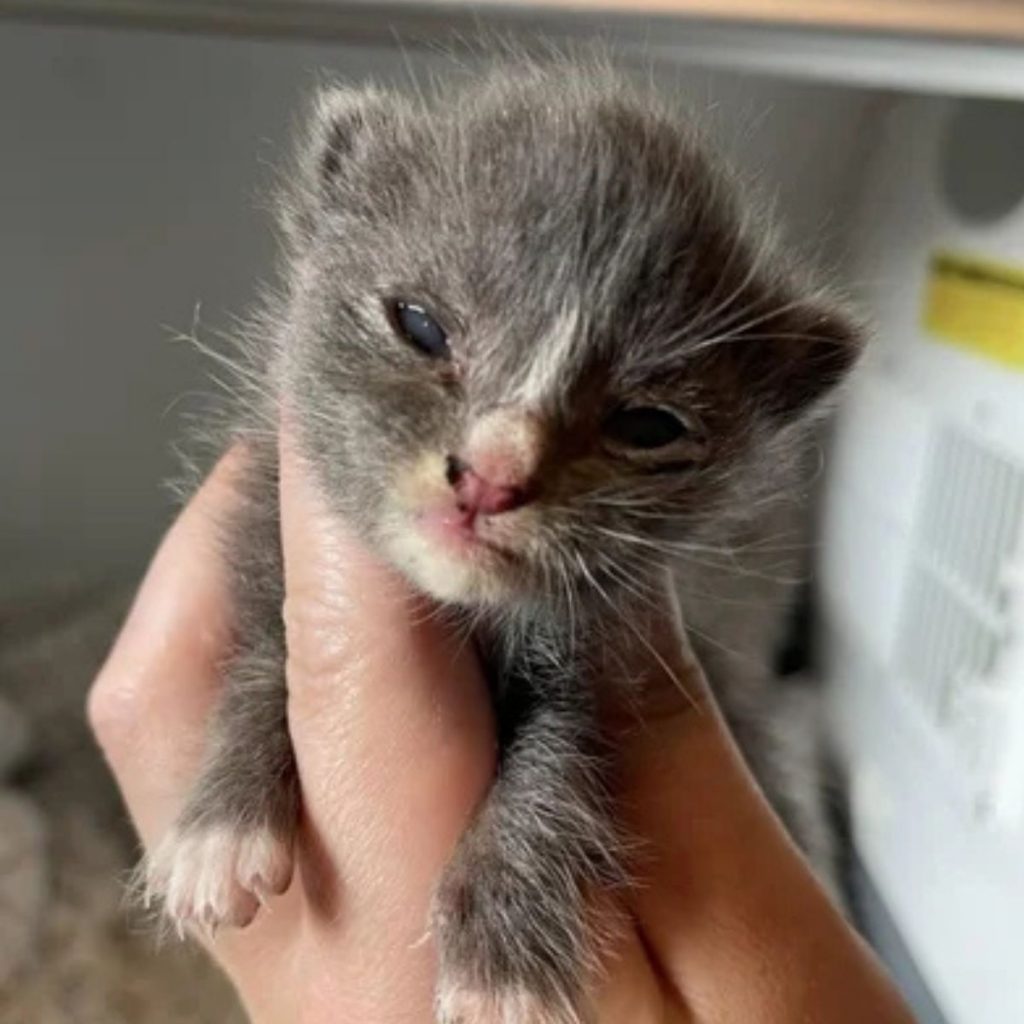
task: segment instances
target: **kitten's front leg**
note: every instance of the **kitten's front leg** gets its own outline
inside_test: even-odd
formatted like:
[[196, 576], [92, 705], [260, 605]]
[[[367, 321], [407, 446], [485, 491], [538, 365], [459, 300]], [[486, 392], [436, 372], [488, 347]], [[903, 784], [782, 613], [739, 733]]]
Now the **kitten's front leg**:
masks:
[[221, 926], [243, 927], [252, 921], [264, 900], [285, 890], [292, 877], [294, 836], [299, 812], [298, 780], [286, 719], [286, 695], [282, 659], [273, 640], [267, 638], [234, 659], [225, 678], [226, 691], [209, 736], [203, 767], [176, 822], [143, 864], [141, 882], [146, 902], [158, 901], [168, 919], [180, 934], [188, 925], [213, 934]]
[[158, 903], [179, 933], [191, 925], [211, 932], [220, 927], [248, 925], [265, 899], [286, 889], [292, 876], [294, 838], [299, 814], [299, 784], [287, 721], [286, 648], [281, 612], [283, 597], [283, 567], [277, 511], [275, 451], [251, 447], [247, 472], [236, 481], [239, 506], [225, 533], [234, 622], [235, 652], [225, 668], [221, 701], [209, 731], [201, 770], [175, 823], [141, 866], [139, 884], [146, 902]]
[[443, 878], [435, 900], [433, 927], [441, 956], [436, 1008], [441, 1024], [581, 1024], [591, 1019], [585, 990], [586, 977], [614, 923], [607, 894], [624, 881], [618, 845], [602, 780], [602, 761], [589, 712], [574, 701], [554, 699], [539, 703], [524, 718], [502, 760], [499, 776], [478, 817], [461, 842]]

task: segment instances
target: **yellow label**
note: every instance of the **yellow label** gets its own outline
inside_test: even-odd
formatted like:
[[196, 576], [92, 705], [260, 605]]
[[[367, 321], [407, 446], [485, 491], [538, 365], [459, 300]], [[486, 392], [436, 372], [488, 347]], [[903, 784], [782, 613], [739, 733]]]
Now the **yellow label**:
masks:
[[1024, 371], [1024, 267], [945, 252], [934, 254], [930, 263], [923, 321], [927, 329], [943, 340], [1010, 367]]

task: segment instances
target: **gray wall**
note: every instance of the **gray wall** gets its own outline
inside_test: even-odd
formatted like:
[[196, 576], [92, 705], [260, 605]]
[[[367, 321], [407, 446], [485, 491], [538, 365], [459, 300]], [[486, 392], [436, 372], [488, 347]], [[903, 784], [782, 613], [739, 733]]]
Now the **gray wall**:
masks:
[[[168, 446], [179, 428], [175, 410], [197, 390], [208, 390], [201, 365], [189, 347], [171, 342], [168, 328], [189, 329], [198, 303], [204, 325], [223, 328], [250, 303], [258, 281], [272, 273], [272, 236], [257, 201], [288, 137], [290, 118], [323, 69], [345, 76], [406, 79], [405, 63], [398, 52], [285, 42], [0, 24], [0, 311], [0, 584], [44, 573], [90, 573], [137, 564], [174, 508], [161, 483], [175, 468]], [[779, 196], [781, 210], [799, 239], [828, 241], [834, 253], [842, 247], [845, 213], [870, 134], [875, 101], [871, 94], [694, 71], [670, 71], [663, 80], [710, 114], [742, 166]]]

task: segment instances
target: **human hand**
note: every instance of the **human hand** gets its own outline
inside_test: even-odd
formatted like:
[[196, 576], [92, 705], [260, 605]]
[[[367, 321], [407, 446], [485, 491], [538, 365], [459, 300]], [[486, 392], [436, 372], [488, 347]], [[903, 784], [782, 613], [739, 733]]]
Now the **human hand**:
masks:
[[[258, 1022], [429, 1022], [436, 961], [426, 927], [433, 886], [494, 775], [495, 743], [488, 698], [473, 654], [393, 572], [375, 561], [325, 511], [295, 457], [282, 453], [282, 530], [286, 564], [289, 720], [302, 786], [304, 810], [294, 883], [243, 931], [220, 933], [206, 944], [234, 982], [252, 1019]], [[653, 711], [641, 724], [623, 718], [618, 794], [625, 822], [642, 843], [642, 882], [628, 897], [624, 927], [595, 981], [597, 1017], [602, 1022], [848, 1022], [910, 1020], [873, 962], [818, 889], [740, 763], [671, 621], [658, 631], [660, 656], [647, 665]], [[154, 561], [128, 621], [90, 696], [89, 715], [145, 845], [155, 843], [176, 815], [198, 766], [207, 719], [219, 692], [218, 664], [230, 646], [230, 615], [215, 546], [217, 517], [231, 509], [235, 451], [222, 462], [173, 527]], [[662, 685], [665, 666], [697, 700], [695, 708]]]

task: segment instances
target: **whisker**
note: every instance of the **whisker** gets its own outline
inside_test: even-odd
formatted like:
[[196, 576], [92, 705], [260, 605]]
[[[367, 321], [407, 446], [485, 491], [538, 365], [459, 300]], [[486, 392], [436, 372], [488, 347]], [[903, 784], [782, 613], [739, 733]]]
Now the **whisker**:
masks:
[[719, 330], [725, 332], [702, 340], [686, 353], [691, 356], [721, 345], [742, 341], [746, 339], [749, 329], [791, 310], [806, 305], [806, 300], [802, 298], [782, 304], [740, 324], [726, 323], [720, 326]]
[[695, 710], [701, 711], [700, 706], [696, 700], [663, 657], [635, 626], [628, 614], [623, 614], [604, 589], [598, 582], [590, 571], [583, 558], [577, 555], [577, 560], [580, 571], [597, 593], [609, 606], [618, 618], [641, 643], [648, 651], [671, 680], [679, 691]]

